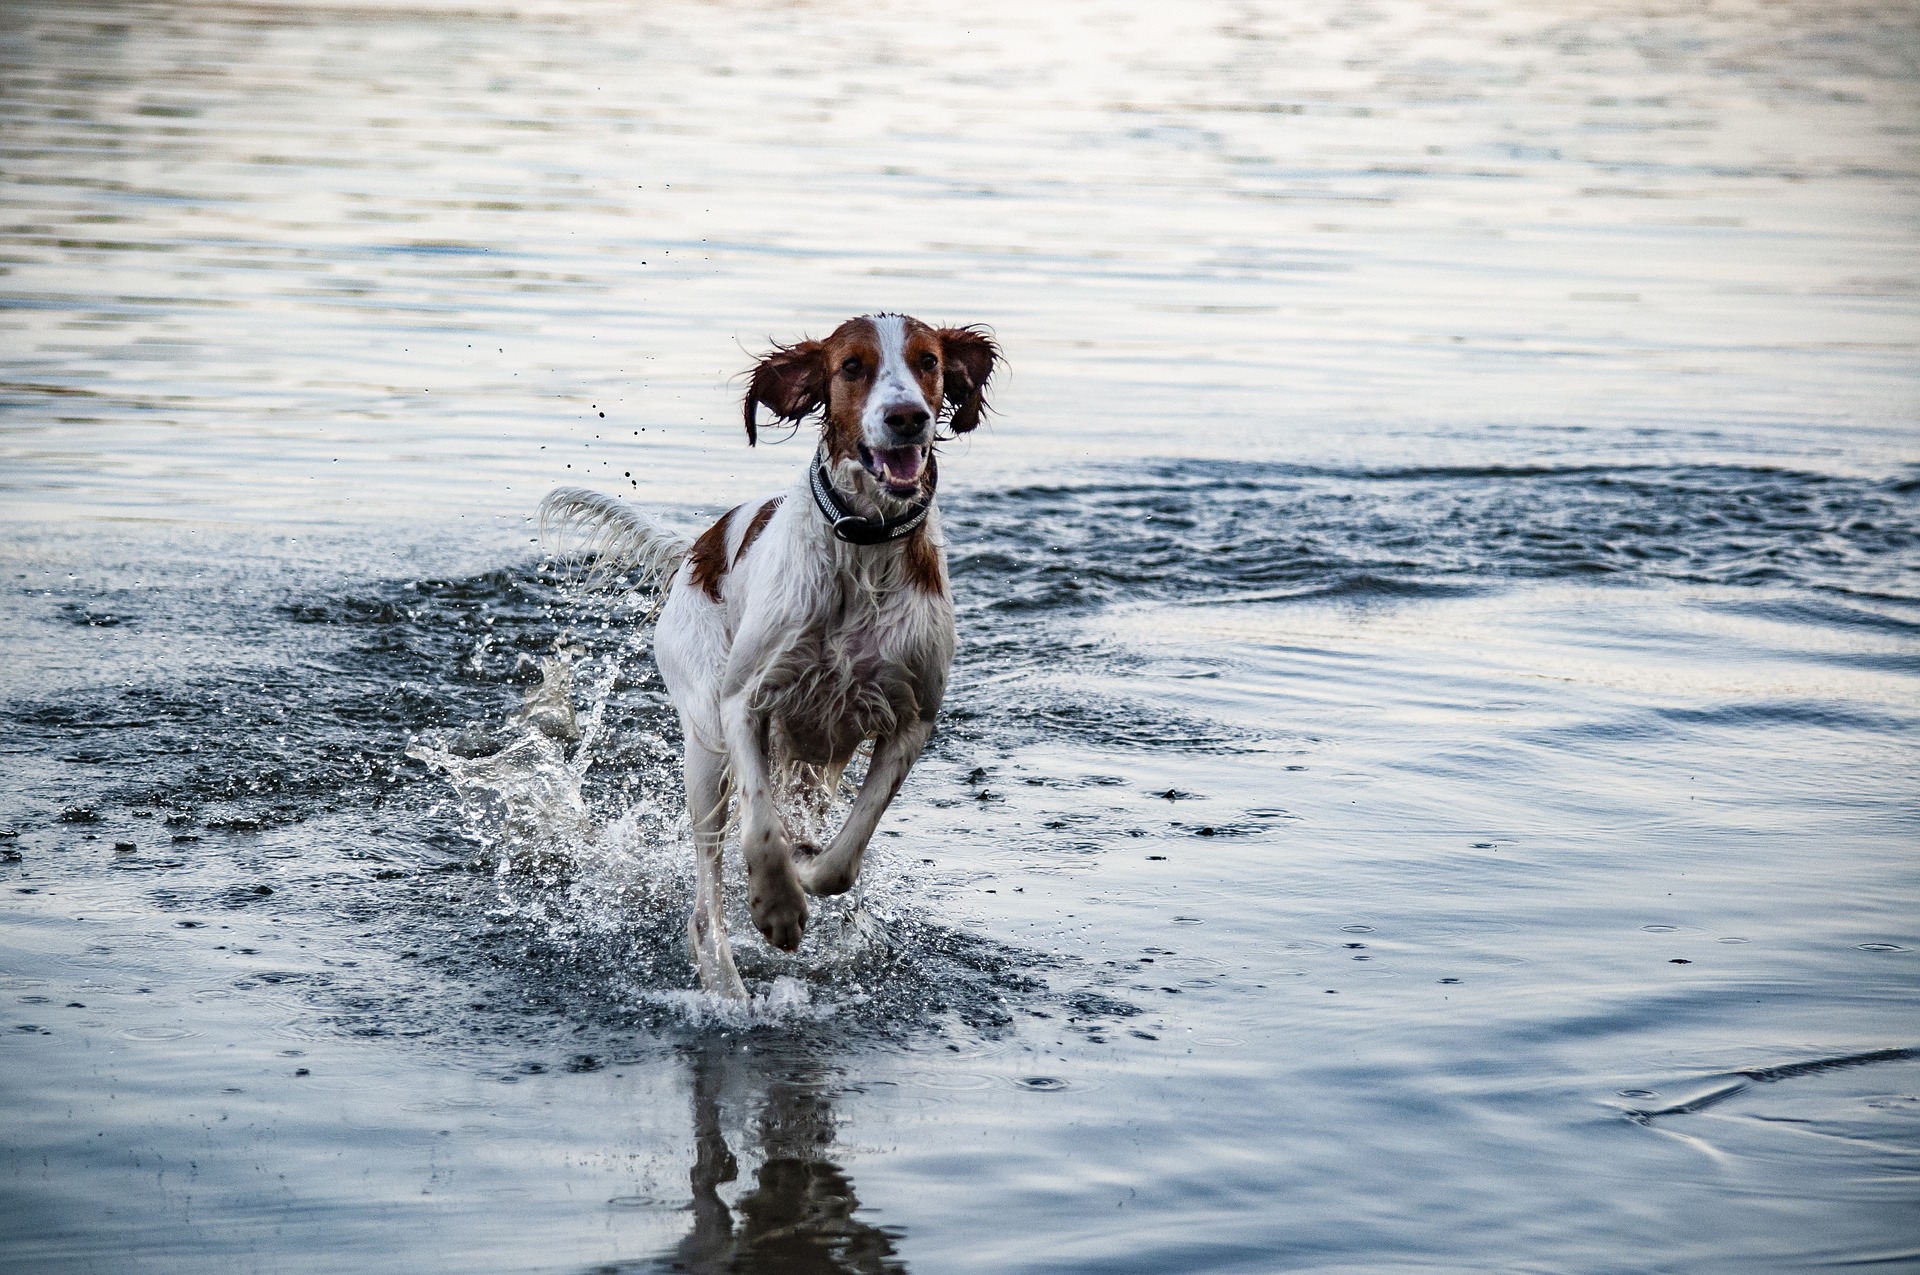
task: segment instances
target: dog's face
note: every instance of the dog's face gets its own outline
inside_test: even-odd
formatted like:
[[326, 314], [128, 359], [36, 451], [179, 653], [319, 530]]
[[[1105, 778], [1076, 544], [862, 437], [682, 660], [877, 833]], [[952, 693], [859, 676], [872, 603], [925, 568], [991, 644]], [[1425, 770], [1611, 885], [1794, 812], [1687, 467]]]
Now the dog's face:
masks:
[[832, 460], [856, 459], [891, 495], [904, 498], [917, 494], [925, 480], [936, 418], [943, 400], [954, 409], [948, 425], [957, 434], [975, 429], [985, 405], [984, 392], [1000, 354], [989, 336], [973, 328], [933, 328], [908, 316], [883, 314], [847, 320], [824, 341], [805, 341], [770, 352], [755, 369], [744, 402], [744, 418], [750, 444], [757, 442], [756, 409], [763, 404], [781, 419], [796, 421], [821, 410], [825, 443]]

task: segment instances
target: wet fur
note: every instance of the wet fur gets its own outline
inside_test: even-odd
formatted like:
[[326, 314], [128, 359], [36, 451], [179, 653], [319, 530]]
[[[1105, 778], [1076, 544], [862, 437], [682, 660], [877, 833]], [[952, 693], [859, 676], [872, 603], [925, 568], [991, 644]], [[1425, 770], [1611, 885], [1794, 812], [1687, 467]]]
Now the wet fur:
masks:
[[558, 556], [579, 558], [591, 564], [589, 581], [603, 584], [632, 573], [639, 573], [638, 587], [653, 588], [674, 577], [694, 543], [687, 535], [654, 519], [617, 498], [584, 488], [560, 487], [549, 493], [539, 505], [538, 526], [541, 543]]

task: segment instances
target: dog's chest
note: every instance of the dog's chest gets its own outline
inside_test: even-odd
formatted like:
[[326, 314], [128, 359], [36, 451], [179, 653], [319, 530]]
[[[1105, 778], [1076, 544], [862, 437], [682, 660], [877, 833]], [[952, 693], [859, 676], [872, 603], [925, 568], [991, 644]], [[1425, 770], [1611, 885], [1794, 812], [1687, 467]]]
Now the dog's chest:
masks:
[[766, 697], [795, 753], [805, 760], [824, 762], [845, 757], [866, 738], [889, 733], [900, 723], [932, 710], [941, 694], [952, 649], [952, 613], [946, 598], [903, 591], [883, 596], [855, 593], [830, 599], [801, 626], [780, 669], [765, 684]]

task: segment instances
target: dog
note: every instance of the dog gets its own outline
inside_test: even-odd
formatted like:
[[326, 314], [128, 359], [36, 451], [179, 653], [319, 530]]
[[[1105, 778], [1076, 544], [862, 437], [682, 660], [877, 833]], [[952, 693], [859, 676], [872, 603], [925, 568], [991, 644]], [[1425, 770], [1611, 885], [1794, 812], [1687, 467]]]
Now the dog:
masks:
[[[905, 315], [883, 313], [848, 319], [826, 338], [773, 347], [752, 370], [742, 409], [748, 445], [757, 444], [760, 408], [797, 429], [817, 415], [821, 437], [807, 470], [781, 495], [736, 507], [693, 539], [612, 497], [578, 488], [558, 488], [541, 502], [541, 534], [557, 529], [585, 534], [600, 570], [635, 571], [666, 588], [654, 638], [655, 658], [684, 730], [686, 799], [696, 858], [696, 892], [688, 936], [703, 988], [727, 997], [745, 997], [724, 918], [722, 847], [736, 793], [752, 921], [767, 943], [786, 952], [799, 948], [808, 919], [807, 895], [831, 896], [852, 888], [876, 827], [933, 733], [956, 642], [937, 492], [935, 444], [975, 430], [987, 408], [986, 391], [1003, 356], [989, 331], [977, 326], [935, 328]], [[833, 792], [857, 749], [872, 741], [866, 775], [843, 825], [824, 847], [789, 831], [775, 802], [782, 785], [797, 779]]]

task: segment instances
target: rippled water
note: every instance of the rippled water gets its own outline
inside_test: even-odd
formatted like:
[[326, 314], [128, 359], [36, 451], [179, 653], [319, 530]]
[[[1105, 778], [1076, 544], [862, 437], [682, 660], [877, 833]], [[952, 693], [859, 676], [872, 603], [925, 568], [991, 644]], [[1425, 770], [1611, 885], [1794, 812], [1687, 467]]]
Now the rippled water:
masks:
[[[5, 379], [0, 399], [0, 699], [0, 1267], [11, 1270], [995, 1271], [1773, 1270], [1920, 1265], [1920, 1036], [1916, 1023], [1920, 538], [1920, 28], [1905, 5], [973, 5], [963, 15], [884, 5], [607, 4], [82, 4], [0, 7], [0, 223]], [[734, 378], [758, 346], [880, 307], [993, 326], [1013, 358], [995, 420], [941, 466], [962, 641], [941, 732], [882, 826], [860, 900], [827, 905], [795, 957], [741, 941], [748, 1010], [695, 995], [674, 723], [645, 649], [644, 601], [589, 594], [532, 543], [532, 504], [560, 480], [617, 490], [690, 523], [788, 479], [805, 446], [743, 448]]]

